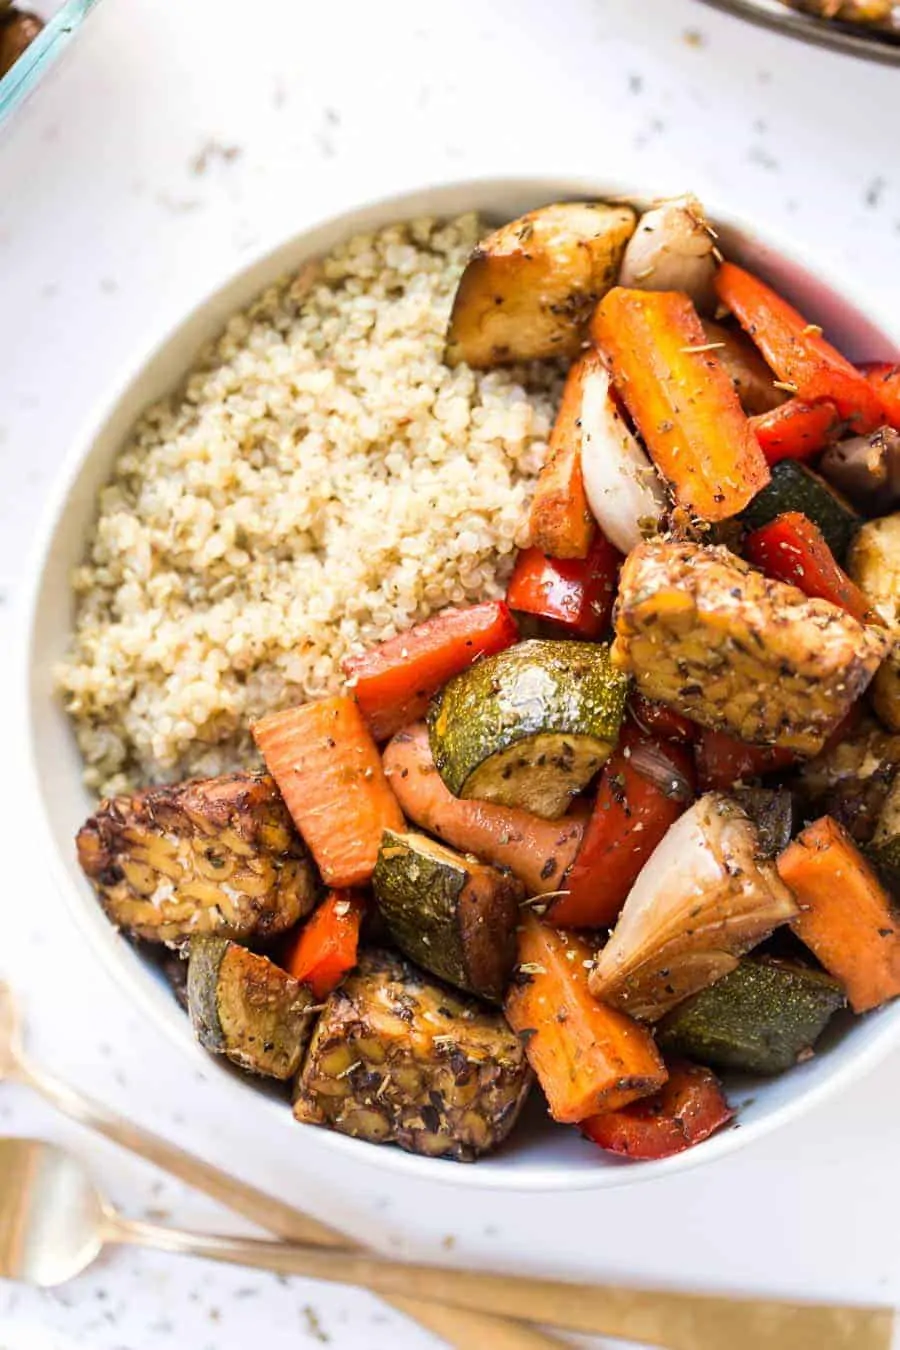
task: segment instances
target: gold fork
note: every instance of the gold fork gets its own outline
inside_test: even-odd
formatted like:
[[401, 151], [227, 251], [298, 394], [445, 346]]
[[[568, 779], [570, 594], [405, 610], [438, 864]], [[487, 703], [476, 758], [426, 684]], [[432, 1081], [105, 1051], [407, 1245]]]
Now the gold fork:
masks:
[[[54, 1078], [28, 1060], [23, 1047], [18, 1009], [10, 986], [0, 980], [0, 1079], [27, 1085], [64, 1114], [203, 1193], [267, 1231], [291, 1242], [331, 1248], [351, 1248], [353, 1244], [343, 1235], [315, 1219], [142, 1128]], [[568, 1350], [562, 1341], [522, 1322], [454, 1308], [397, 1294], [385, 1300], [396, 1309], [459, 1350]]]

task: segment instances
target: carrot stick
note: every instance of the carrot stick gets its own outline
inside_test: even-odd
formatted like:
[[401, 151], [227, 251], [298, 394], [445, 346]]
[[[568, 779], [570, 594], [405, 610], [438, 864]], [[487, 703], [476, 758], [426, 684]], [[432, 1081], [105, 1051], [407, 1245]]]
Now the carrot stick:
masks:
[[531, 544], [552, 558], [587, 558], [595, 529], [585, 493], [581, 465], [582, 382], [600, 362], [597, 352], [589, 351], [570, 368], [559, 409], [549, 442], [548, 457], [538, 478], [530, 512]]
[[577, 938], [541, 924], [534, 916], [527, 916], [519, 933], [519, 968], [506, 1002], [506, 1017], [526, 1045], [526, 1053], [547, 1098], [553, 1119], [565, 1123], [578, 1123], [601, 1112], [615, 1110], [658, 1089], [666, 1080], [667, 1072], [651, 1034], [627, 1016], [595, 1000], [588, 991], [587, 968], [591, 963], [591, 949]]
[[457, 849], [475, 854], [484, 861], [510, 870], [533, 896], [557, 890], [580, 845], [585, 825], [585, 810], [576, 808], [559, 820], [549, 821], [522, 809], [454, 797], [444, 785], [433, 763], [426, 726], [421, 722], [396, 735], [384, 751], [385, 773], [407, 818]]
[[785, 382], [802, 401], [814, 403], [829, 399], [836, 405], [842, 417], [851, 422], [855, 432], [864, 434], [880, 425], [884, 419], [880, 400], [863, 375], [834, 347], [824, 338], [820, 327], [810, 323], [791, 305], [757, 277], [732, 263], [724, 263], [718, 270], [715, 281], [717, 294], [758, 347], [780, 381]]
[[385, 741], [404, 727], [424, 716], [430, 699], [447, 681], [472, 665], [479, 657], [496, 653], [518, 641], [518, 628], [506, 604], [502, 602], [484, 602], [465, 609], [449, 609], [357, 656], [351, 656], [342, 663], [343, 672], [348, 676], [355, 697], [376, 740]]
[[811, 949], [828, 972], [844, 984], [853, 1011], [863, 1013], [900, 994], [900, 925], [891, 900], [876, 874], [842, 826], [830, 816], [823, 816], [805, 829], [777, 860], [778, 873], [797, 898], [801, 911], [793, 926], [798, 936]]
[[785, 458], [808, 460], [826, 447], [832, 437], [840, 431], [841, 419], [836, 406], [831, 402], [810, 403], [794, 398], [765, 413], [750, 419], [768, 465], [772, 465]]
[[331, 890], [301, 930], [290, 949], [285, 954], [282, 964], [296, 979], [308, 985], [318, 1000], [324, 999], [332, 992], [346, 973], [356, 965], [360, 929], [365, 910], [365, 900], [360, 894], [347, 890]]
[[332, 697], [269, 715], [250, 728], [268, 769], [278, 785], [293, 820], [310, 849], [326, 884], [336, 888], [357, 886], [371, 879], [384, 829], [403, 830], [404, 824], [401, 810], [384, 777], [378, 750], [355, 702], [347, 697]]
[[688, 296], [679, 293], [630, 290], [619, 287], [609, 292], [598, 305], [591, 324], [592, 335], [609, 360], [613, 382], [637, 426], [657, 467], [673, 487], [678, 504], [706, 521], [718, 521], [738, 514], [770, 479], [769, 469], [728, 374], [707, 341], [699, 318]]

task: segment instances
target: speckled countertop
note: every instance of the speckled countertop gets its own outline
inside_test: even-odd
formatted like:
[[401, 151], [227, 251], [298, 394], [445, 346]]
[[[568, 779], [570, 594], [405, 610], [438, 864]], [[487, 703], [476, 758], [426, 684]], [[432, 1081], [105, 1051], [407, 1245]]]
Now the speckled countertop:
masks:
[[[798, 46], [720, 16], [689, 0], [463, 0], [437, 8], [412, 0], [295, 5], [289, 0], [195, 0], [181, 6], [105, 0], [64, 64], [0, 138], [0, 643], [9, 651], [26, 550], [48, 486], [74, 432], [144, 345], [254, 249], [340, 201], [427, 179], [496, 171], [594, 173], [709, 193], [739, 213], [756, 216], [847, 269], [863, 293], [899, 302], [900, 184], [896, 167], [900, 74]], [[900, 1301], [896, 1103], [900, 1098], [900, 1053], [852, 1092], [729, 1161], [654, 1187], [560, 1197], [482, 1196], [397, 1182], [372, 1165], [349, 1164], [320, 1151], [301, 1156], [268, 1139], [247, 1136], [222, 1083], [198, 1072], [133, 1011], [84, 947], [34, 856], [17, 810], [15, 773], [0, 774], [3, 930], [0, 969], [27, 996], [33, 1048], [47, 1063], [150, 1127], [386, 1248], [514, 1269]], [[0, 1284], [1, 1350], [241, 1350], [255, 1340], [274, 1350], [329, 1344], [333, 1350], [427, 1350], [434, 1342], [371, 1298], [352, 1292], [127, 1250], [114, 1253], [66, 1289], [40, 1295]], [[88, 1159], [114, 1199], [130, 1214], [250, 1231], [206, 1202], [60, 1121], [22, 1090], [1, 1088], [0, 1129], [63, 1139]], [[12, 665], [0, 662], [0, 708], [13, 709]]]

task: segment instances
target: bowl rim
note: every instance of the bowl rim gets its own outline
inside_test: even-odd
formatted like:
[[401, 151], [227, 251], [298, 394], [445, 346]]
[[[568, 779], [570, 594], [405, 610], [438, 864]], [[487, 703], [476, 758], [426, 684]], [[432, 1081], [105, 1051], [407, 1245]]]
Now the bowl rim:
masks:
[[[34, 696], [31, 688], [38, 602], [57, 533], [79, 475], [116, 410], [145, 372], [190, 323], [215, 305], [217, 298], [280, 252], [294, 248], [302, 254], [304, 240], [321, 230], [346, 225], [345, 238], [352, 234], [360, 217], [376, 216], [381, 226], [423, 211], [423, 199], [464, 195], [472, 202], [468, 209], [489, 211], [490, 196], [513, 195], [524, 200], [623, 199], [645, 204], [653, 199], [642, 186], [616, 178], [536, 172], [528, 175], [483, 175], [424, 182], [360, 200], [348, 192], [330, 201], [327, 212], [307, 216], [264, 240], [239, 267], [230, 268], [172, 317], [155, 324], [119, 377], [101, 390], [54, 474], [27, 561], [18, 609], [19, 678], [16, 682], [24, 732], [25, 805], [35, 817], [49, 855], [49, 873], [77, 930], [113, 981], [196, 1066], [215, 1069], [245, 1095], [251, 1093], [264, 1111], [274, 1108], [293, 1131], [298, 1128], [284, 1102], [268, 1096], [248, 1077], [239, 1077], [225, 1062], [205, 1053], [190, 1032], [189, 1023], [165, 1018], [150, 986], [153, 978], [132, 982], [117, 947], [100, 939], [101, 928], [90, 923], [84, 893], [71, 882], [55, 837], [39, 770], [33, 732]], [[574, 1192], [649, 1183], [724, 1159], [810, 1111], [873, 1068], [900, 1042], [900, 1004], [892, 1013], [877, 1015], [881, 1024], [850, 1061], [751, 1123], [719, 1132], [700, 1146], [666, 1159], [635, 1164], [609, 1159], [595, 1170], [530, 1160], [497, 1170], [486, 1164], [462, 1168], [393, 1148], [378, 1148], [328, 1129], [306, 1130], [309, 1157], [317, 1147], [345, 1154], [349, 1160], [410, 1178], [479, 1190], [524, 1193]], [[804, 246], [802, 259], [795, 245], [773, 229], [755, 227], [704, 191], [703, 200], [712, 221], [756, 243], [779, 260], [816, 278], [900, 347], [900, 328], [878, 301], [833, 277], [839, 264]], [[441, 214], [439, 199], [432, 209]]]

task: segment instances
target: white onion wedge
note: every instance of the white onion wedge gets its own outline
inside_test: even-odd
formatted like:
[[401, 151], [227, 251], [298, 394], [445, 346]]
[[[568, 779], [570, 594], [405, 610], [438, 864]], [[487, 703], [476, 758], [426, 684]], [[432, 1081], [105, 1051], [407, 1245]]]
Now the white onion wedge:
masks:
[[674, 823], [647, 862], [633, 886], [609, 942], [600, 953], [589, 979], [593, 995], [641, 1020], [655, 1021], [688, 996], [734, 970], [740, 957], [797, 914], [797, 906], [772, 863], [761, 858], [756, 828], [738, 804], [719, 792], [704, 795]]
[[700, 312], [712, 313], [715, 307], [713, 280], [717, 265], [714, 239], [702, 205], [695, 196], [688, 194], [680, 197], [662, 201], [643, 214], [625, 252], [619, 274], [619, 286], [639, 289], [680, 291], [687, 294]]
[[616, 548], [626, 555], [643, 540], [642, 524], [657, 523], [666, 506], [666, 494], [661, 481], [648, 457], [618, 411], [611, 394], [609, 375], [599, 357], [591, 363], [582, 385], [581, 430], [581, 462], [585, 494], [592, 513], [603, 533]]

